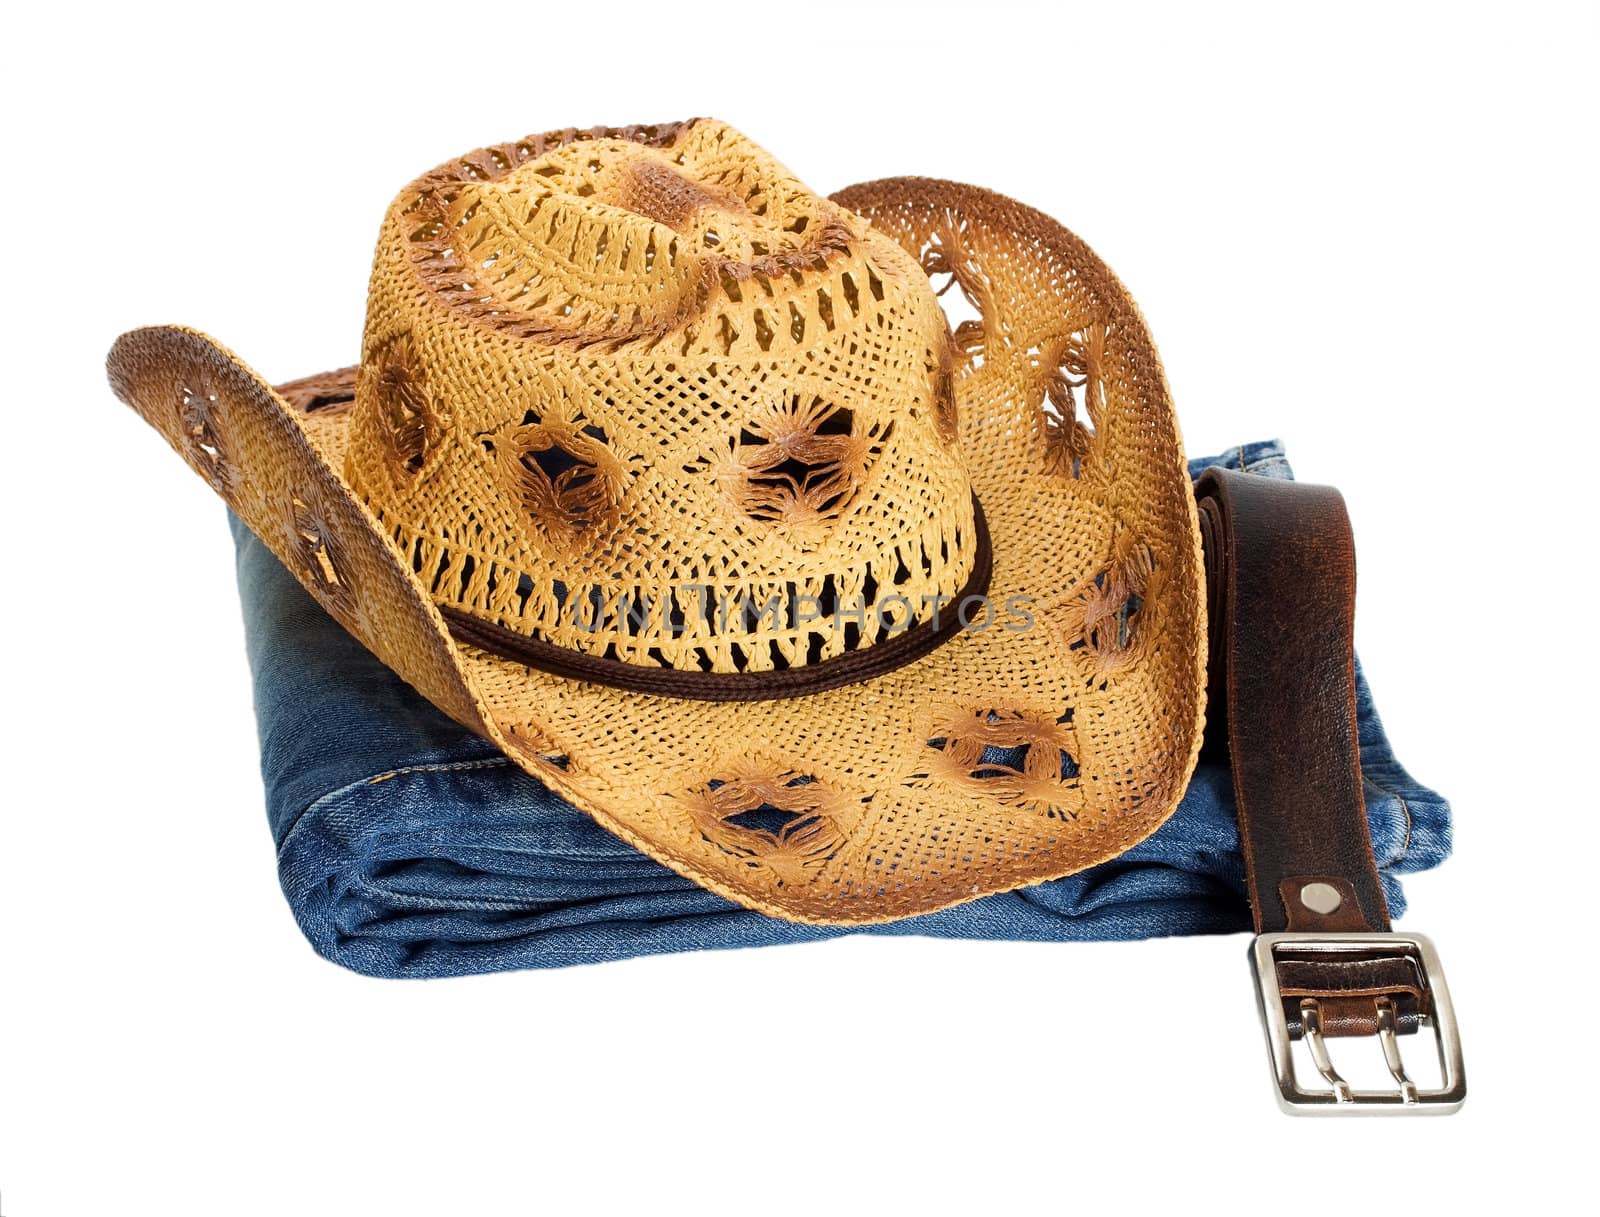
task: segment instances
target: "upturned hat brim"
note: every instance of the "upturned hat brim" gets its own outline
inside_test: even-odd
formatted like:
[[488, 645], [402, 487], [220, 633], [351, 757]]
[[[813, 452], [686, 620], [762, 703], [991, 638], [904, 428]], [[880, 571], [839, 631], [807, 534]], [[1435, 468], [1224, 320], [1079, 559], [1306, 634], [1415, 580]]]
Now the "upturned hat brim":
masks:
[[[767, 914], [820, 924], [885, 921], [1064, 876], [1121, 854], [1157, 828], [1173, 811], [1193, 769], [1202, 731], [1206, 650], [1204, 581], [1197, 518], [1167, 386], [1142, 318], [1120, 283], [1079, 239], [1042, 214], [982, 189], [920, 178], [861, 184], [834, 196], [920, 257], [938, 232], [961, 232], [966, 275], [980, 275], [987, 307], [965, 342], [972, 357], [957, 376], [960, 442], [991, 535], [993, 613], [914, 662], [865, 681], [786, 700], [707, 702], [620, 689], [552, 675], [456, 640], [406, 556], [342, 476], [354, 369], [273, 388], [226, 348], [194, 330], [163, 326], [124, 334], [107, 359], [114, 390], [161, 432], [343, 625], [424, 696], [627, 842], [705, 887]], [[1070, 412], [1073, 391], [1087, 398], [1087, 421]]]

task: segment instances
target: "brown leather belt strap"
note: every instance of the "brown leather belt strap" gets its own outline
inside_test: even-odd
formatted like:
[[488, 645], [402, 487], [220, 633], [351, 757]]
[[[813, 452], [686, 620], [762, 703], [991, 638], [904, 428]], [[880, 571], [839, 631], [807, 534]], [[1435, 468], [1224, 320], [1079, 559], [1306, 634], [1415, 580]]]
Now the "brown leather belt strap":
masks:
[[[1240, 844], [1255, 930], [1251, 959], [1280, 1105], [1295, 1115], [1388, 1110], [1446, 1113], [1459, 1109], [1467, 1092], [1459, 1035], [1438, 955], [1424, 935], [1393, 932], [1369, 834], [1359, 753], [1353, 640], [1355, 565], [1352, 531], [1342, 498], [1335, 489], [1213, 468], [1195, 486], [1205, 556], [1210, 630], [1207, 750], [1226, 749], [1234, 783]], [[1394, 1088], [1357, 1090], [1338, 1072], [1326, 1041], [1345, 1036], [1376, 1036]], [[1412, 1081], [1398, 1036], [1434, 1028], [1441, 1071], [1437, 1085]], [[1304, 1086], [1293, 1061], [1292, 1041], [1302, 1040], [1323, 1086]]]
[[[1355, 569], [1353, 537], [1342, 497], [1331, 488], [1212, 468], [1195, 485], [1206, 558], [1211, 635], [1208, 747], [1225, 746], [1231, 763], [1248, 894], [1257, 935], [1250, 952], [1280, 1103], [1292, 1113], [1362, 1112], [1376, 1109], [1445, 1112], [1458, 1109], [1466, 1093], [1459, 1038], [1442, 970], [1426, 937], [1393, 932], [1369, 836], [1359, 757], [1353, 640]], [[1338, 1073], [1326, 1040], [1346, 1036], [1376, 1036], [1394, 1088], [1358, 1091]], [[1440, 1082], [1419, 1086], [1408, 1074], [1397, 1037], [1426, 1027], [1437, 1029]], [[1291, 1043], [1302, 1040], [1324, 1086], [1307, 1089], [1298, 1078]]]
[[1357, 738], [1353, 642], [1355, 567], [1353, 539], [1343, 499], [1335, 489], [1213, 468], [1195, 485], [1206, 549], [1212, 626], [1211, 691], [1207, 702], [1214, 733], [1224, 719], [1250, 900], [1256, 931], [1387, 931], [1391, 927], [1368, 832]]
[[[1212, 629], [1209, 711], [1213, 738], [1225, 738], [1233, 779], [1249, 900], [1257, 933], [1388, 932], [1391, 926], [1369, 836], [1359, 759], [1353, 649], [1355, 566], [1353, 538], [1343, 498], [1331, 488], [1214, 468], [1196, 484], [1206, 558]], [[1323, 1036], [1373, 1035], [1385, 1020], [1400, 1034], [1416, 1031], [1424, 983], [1413, 960], [1374, 949], [1323, 961], [1286, 959], [1274, 965], [1284, 1018], [1291, 1038], [1302, 1038], [1307, 1009], [1314, 1010]]]

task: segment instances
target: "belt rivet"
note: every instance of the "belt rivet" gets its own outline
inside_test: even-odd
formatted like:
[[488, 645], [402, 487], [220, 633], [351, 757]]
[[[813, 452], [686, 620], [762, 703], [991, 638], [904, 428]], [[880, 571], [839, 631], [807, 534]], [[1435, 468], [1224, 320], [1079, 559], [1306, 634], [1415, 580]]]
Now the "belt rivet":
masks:
[[1322, 915], [1330, 914], [1339, 908], [1343, 900], [1339, 891], [1333, 885], [1323, 882], [1312, 882], [1304, 885], [1300, 890], [1299, 897], [1302, 904], [1312, 912]]

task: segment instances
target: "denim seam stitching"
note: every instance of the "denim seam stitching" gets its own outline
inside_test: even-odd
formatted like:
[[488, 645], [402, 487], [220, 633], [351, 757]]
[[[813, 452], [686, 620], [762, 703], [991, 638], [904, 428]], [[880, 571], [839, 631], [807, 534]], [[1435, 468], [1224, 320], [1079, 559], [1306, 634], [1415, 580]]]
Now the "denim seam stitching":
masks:
[[280, 852], [287, 844], [307, 815], [333, 800], [347, 795], [363, 787], [390, 778], [418, 773], [472, 770], [510, 766], [510, 758], [500, 756], [467, 761], [406, 766], [370, 775], [318, 796], [299, 811], [276, 843]]
[[[276, 847], [280, 856], [305, 817], [333, 800], [344, 799], [360, 793], [362, 789], [386, 779], [424, 773], [502, 768], [516, 768], [509, 757], [494, 757], [469, 761], [399, 767], [355, 781], [320, 796], [305, 807], [296, 817]], [[629, 849], [624, 845], [624, 852], [616, 853], [608, 852], [602, 853], [546, 850], [540, 851], [541, 856], [566, 861], [592, 862], [597, 859], [621, 862], [639, 861], [654, 865], [660, 865], [640, 851]]]
[[1391, 788], [1363, 771], [1362, 777], [1383, 794], [1398, 800], [1405, 818], [1405, 829], [1403, 840], [1397, 853], [1379, 865], [1384, 869], [1390, 869], [1399, 864], [1409, 852], [1413, 831], [1413, 818], [1407, 798], [1399, 790]]

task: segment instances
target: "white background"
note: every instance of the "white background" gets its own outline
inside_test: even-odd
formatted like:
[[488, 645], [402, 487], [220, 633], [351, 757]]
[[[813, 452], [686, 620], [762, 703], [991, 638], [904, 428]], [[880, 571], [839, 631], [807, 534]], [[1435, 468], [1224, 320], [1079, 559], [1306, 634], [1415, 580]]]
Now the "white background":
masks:
[[[950, 1211], [1330, 1210], [1349, 1195], [1374, 1208], [1460, 1212], [1483, 1201], [1535, 1206], [1588, 1179], [1583, 1124], [1592, 1113], [1595, 688], [1596, 21], [1593, 5], [1112, 6], [730, 4], [458, 3], [373, 8], [205, 5], [183, 13], [36, 5], [6, 18], [4, 193], [5, 792], [0, 850], [0, 1199], [5, 1217], [53, 1214]], [[1461, 1117], [1434, 1122], [1295, 1123], [1273, 1107], [1240, 937], [1081, 947], [863, 940], [431, 983], [368, 981], [319, 960], [301, 938], [279, 891], [264, 818], [228, 535], [213, 496], [106, 388], [100, 361], [119, 330], [178, 321], [213, 332], [274, 381], [355, 361], [371, 245], [385, 204], [410, 177], [466, 149], [557, 126], [662, 121], [705, 112], [733, 121], [819, 190], [908, 171], [977, 182], [1038, 205], [1086, 237], [1138, 297], [1161, 347], [1191, 452], [1281, 434], [1302, 477], [1342, 485], [1356, 525], [1362, 571], [1358, 642], [1403, 761], [1456, 800], [1459, 852], [1441, 871], [1410, 882], [1410, 917], [1442, 947], [1463, 1022], [1473, 1095]]]

